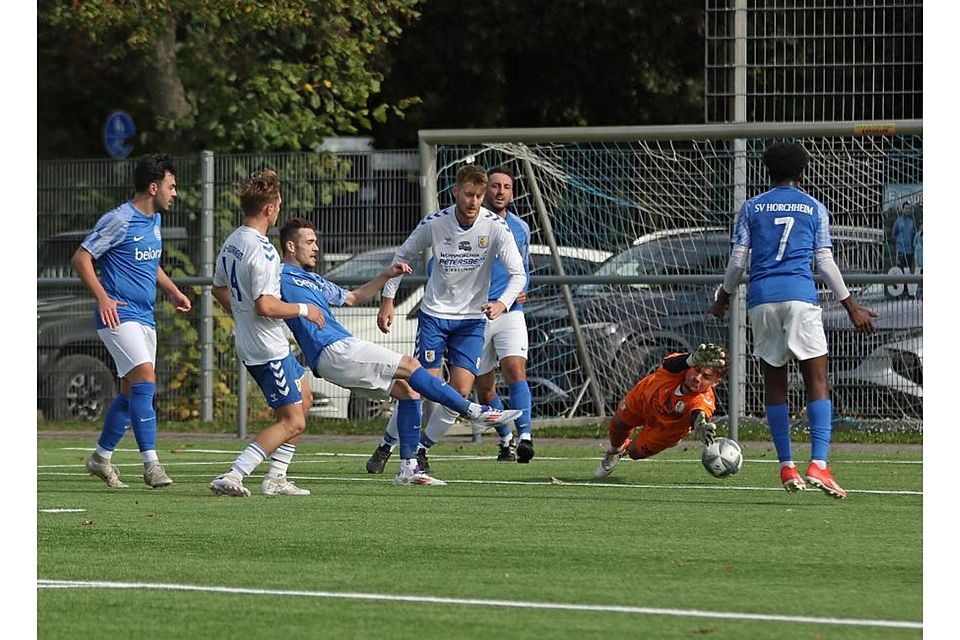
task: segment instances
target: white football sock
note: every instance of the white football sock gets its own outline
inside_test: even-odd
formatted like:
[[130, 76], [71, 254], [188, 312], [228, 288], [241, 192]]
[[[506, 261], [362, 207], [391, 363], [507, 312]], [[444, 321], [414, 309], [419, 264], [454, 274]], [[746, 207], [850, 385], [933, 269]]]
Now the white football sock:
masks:
[[292, 461], [296, 449], [295, 445], [288, 443], [284, 443], [274, 451], [271, 457], [271, 463], [268, 471], [267, 476], [274, 479], [281, 479], [285, 477], [288, 467]]
[[454, 424], [459, 414], [453, 410], [441, 405], [437, 407], [433, 410], [426, 428], [425, 433], [426, 437], [431, 441], [437, 443]]

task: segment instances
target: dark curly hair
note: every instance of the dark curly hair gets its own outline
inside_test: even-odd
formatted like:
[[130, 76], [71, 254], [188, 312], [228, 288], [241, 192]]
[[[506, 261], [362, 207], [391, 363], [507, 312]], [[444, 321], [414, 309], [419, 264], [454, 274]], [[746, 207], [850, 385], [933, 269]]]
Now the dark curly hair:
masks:
[[146, 192], [150, 184], [156, 182], [158, 183], [163, 181], [167, 172], [175, 176], [176, 174], [174, 164], [170, 156], [165, 153], [152, 153], [139, 158], [134, 168], [134, 185], [136, 193], [142, 193]]
[[798, 181], [809, 161], [809, 156], [803, 146], [794, 142], [779, 142], [768, 147], [764, 153], [763, 160], [768, 170], [772, 182], [793, 181]]

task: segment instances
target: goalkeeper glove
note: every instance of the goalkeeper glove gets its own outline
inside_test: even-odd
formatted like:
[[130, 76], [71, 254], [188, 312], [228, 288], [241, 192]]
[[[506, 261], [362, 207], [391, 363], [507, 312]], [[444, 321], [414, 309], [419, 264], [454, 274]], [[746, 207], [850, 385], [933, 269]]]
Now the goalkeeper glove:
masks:
[[712, 343], [699, 344], [698, 349], [690, 354], [687, 359], [687, 365], [691, 367], [705, 367], [718, 368], [722, 369], [726, 364], [727, 360], [727, 356], [724, 349], [720, 346]]
[[713, 444], [716, 434], [716, 424], [712, 422], [708, 421], [704, 413], [698, 411], [694, 423], [694, 432], [695, 438], [701, 441], [706, 446]]

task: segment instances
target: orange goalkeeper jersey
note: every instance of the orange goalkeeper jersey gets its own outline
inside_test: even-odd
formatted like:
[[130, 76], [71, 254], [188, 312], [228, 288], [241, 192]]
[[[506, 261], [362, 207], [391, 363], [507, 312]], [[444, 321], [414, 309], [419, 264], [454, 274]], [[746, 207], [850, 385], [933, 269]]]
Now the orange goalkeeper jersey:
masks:
[[686, 372], [672, 373], [661, 365], [657, 370], [640, 380], [627, 394], [618, 406], [617, 413], [624, 422], [632, 426], [642, 426], [646, 429], [659, 429], [676, 434], [678, 439], [686, 435], [690, 429], [690, 415], [693, 410], [698, 409], [702, 410], [708, 419], [714, 414], [716, 406], [714, 392], [712, 388], [702, 393], [678, 394]]

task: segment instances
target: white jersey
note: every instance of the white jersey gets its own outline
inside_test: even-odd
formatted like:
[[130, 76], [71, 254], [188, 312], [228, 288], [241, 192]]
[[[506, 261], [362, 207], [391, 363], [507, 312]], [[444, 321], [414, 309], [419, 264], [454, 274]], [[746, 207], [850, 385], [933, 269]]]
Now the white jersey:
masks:
[[[462, 228], [456, 217], [454, 205], [426, 217], [396, 252], [395, 261], [414, 263], [421, 260], [426, 250], [432, 246], [434, 263], [427, 282], [421, 308], [424, 313], [437, 318], [456, 320], [485, 318], [481, 308], [487, 302], [494, 256], [500, 258], [510, 276], [507, 286], [499, 300], [508, 310], [526, 284], [526, 275], [523, 261], [509, 227], [499, 216], [481, 206], [479, 216], [472, 226], [466, 229]], [[381, 295], [386, 298], [394, 298], [402, 278], [397, 277], [387, 282]]]
[[281, 260], [269, 239], [251, 227], [241, 226], [234, 230], [225, 242], [217, 258], [213, 282], [215, 286], [228, 288], [231, 296], [232, 315], [235, 323], [235, 338], [238, 355], [245, 365], [257, 365], [284, 358], [290, 353], [290, 346], [284, 332], [284, 320], [257, 315], [255, 309], [255, 300], [265, 294], [281, 299], [280, 286]]

